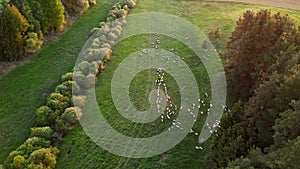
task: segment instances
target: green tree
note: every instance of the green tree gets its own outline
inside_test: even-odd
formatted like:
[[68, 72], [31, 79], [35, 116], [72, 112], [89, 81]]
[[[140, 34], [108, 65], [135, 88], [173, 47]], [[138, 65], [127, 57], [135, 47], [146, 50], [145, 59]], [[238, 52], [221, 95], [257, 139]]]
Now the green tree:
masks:
[[12, 4], [16, 6], [19, 10], [22, 15], [26, 18], [29, 24], [28, 31], [29, 32], [33, 32], [37, 33], [41, 38], [43, 35], [41, 29], [41, 25], [39, 21], [35, 18], [34, 17], [31, 7], [28, 1], [26, 0], [10, 0], [10, 4]]
[[1, 52], [0, 60], [14, 61], [17, 60], [21, 59], [23, 56], [24, 50], [23, 43], [24, 45], [25, 35], [24, 37], [25, 33], [26, 32], [29, 25], [26, 19], [21, 14], [17, 8], [13, 5], [5, 5], [3, 11], [0, 15], [0, 33], [1, 31], [0, 37], [1, 41], [0, 42], [0, 54]]
[[286, 168], [293, 169], [299, 168], [300, 162], [299, 160], [300, 156], [300, 137], [298, 137], [293, 140], [291, 140], [283, 147], [282, 148], [269, 151], [267, 154], [263, 154], [260, 149], [251, 149], [249, 155], [246, 157], [242, 157], [230, 162], [227, 169], [241, 169], [245, 168], [254, 169], [282, 169]]
[[41, 4], [43, 11], [43, 13], [49, 25], [49, 29], [48, 31], [57, 33], [62, 31], [66, 22], [65, 20], [64, 11], [64, 7], [61, 1], [62, 0], [39, 0], [37, 1]]
[[32, 14], [35, 19], [38, 20], [41, 26], [41, 30], [43, 34], [46, 34], [49, 28], [49, 24], [47, 19], [43, 11], [43, 9], [41, 5], [38, 1], [34, 0], [27, 0], [31, 9]]
[[246, 126], [247, 134], [252, 140], [254, 145], [262, 148], [270, 146], [273, 142], [273, 137], [274, 131], [272, 128], [275, 122], [275, 120], [280, 112], [275, 109], [274, 106], [275, 102], [274, 98], [276, 97], [276, 91], [279, 86], [280, 82], [280, 76], [275, 72], [272, 77], [268, 80], [263, 81], [261, 85], [257, 88], [254, 94], [245, 105], [243, 122]]
[[212, 142], [212, 158], [214, 162], [214, 168], [218, 168], [225, 167], [228, 161], [230, 161], [247, 154], [247, 150], [250, 146], [251, 140], [248, 138], [245, 130], [246, 128], [242, 122], [243, 120], [243, 106], [241, 102], [237, 102], [233, 107], [231, 111], [226, 111], [220, 123], [221, 128], [219, 128], [217, 134], [213, 135]]
[[[228, 61], [225, 68], [227, 75], [230, 94], [237, 99], [246, 99], [252, 96], [255, 90], [264, 79], [265, 75], [269, 68], [275, 61], [277, 56], [288, 45], [282, 45], [282, 43], [287, 43], [281, 39], [288, 39], [297, 30], [294, 22], [286, 15], [283, 16], [279, 13], [272, 15], [269, 10], [262, 10], [256, 13], [250, 11], [246, 11], [243, 16], [237, 22], [237, 26], [229, 41], [224, 55]], [[290, 42], [289, 44], [294, 42]]]
[[276, 105], [275, 105], [278, 111], [282, 112], [289, 108], [291, 108], [290, 102], [293, 100], [298, 100], [300, 96], [300, 63], [296, 65], [289, 70], [289, 73], [284, 76], [284, 80], [283, 82], [280, 86], [277, 93], [278, 93], [276, 99]]
[[280, 118], [277, 119], [275, 124], [273, 128], [274, 128], [275, 131], [274, 138], [276, 148], [281, 148], [288, 143], [289, 140], [292, 140], [300, 136], [300, 126], [299, 128], [300, 120], [300, 100], [296, 101], [294, 100], [289, 104], [293, 107], [292, 108], [287, 110], [280, 114]]

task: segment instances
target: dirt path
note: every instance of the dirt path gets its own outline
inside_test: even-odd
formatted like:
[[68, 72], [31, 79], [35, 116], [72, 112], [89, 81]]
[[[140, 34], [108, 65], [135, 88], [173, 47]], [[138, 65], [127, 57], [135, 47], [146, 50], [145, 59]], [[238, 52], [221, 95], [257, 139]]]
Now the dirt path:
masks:
[[255, 4], [266, 5], [278, 6], [279, 7], [290, 8], [300, 10], [300, 0], [206, 0], [209, 1], [217, 1], [238, 2], [242, 2]]

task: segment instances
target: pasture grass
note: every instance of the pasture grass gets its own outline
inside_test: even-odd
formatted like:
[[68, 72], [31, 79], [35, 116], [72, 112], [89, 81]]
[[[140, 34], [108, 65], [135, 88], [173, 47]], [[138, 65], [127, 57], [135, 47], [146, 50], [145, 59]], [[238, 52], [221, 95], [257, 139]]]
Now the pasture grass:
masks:
[[[190, 134], [179, 144], [166, 153], [148, 158], [135, 159], [122, 157], [114, 155], [99, 147], [88, 137], [84, 133], [81, 127], [79, 126], [64, 138], [64, 142], [60, 147], [62, 151], [59, 156], [57, 168], [70, 168], [74, 167], [83, 168], [187, 168], [201, 166], [207, 166], [208, 163], [206, 153], [207, 154], [209, 144], [201, 145], [207, 149], [200, 151], [194, 148], [199, 145], [197, 136]], [[129, 120], [121, 116], [115, 108], [111, 94], [111, 79], [118, 65], [132, 52], [141, 50], [149, 47], [149, 45], [154, 39], [152, 35], [144, 35], [142, 36], [135, 36], [125, 40], [113, 48], [114, 53], [113, 58], [106, 70], [100, 75], [96, 85], [96, 96], [99, 107], [102, 113], [110, 125], [119, 132], [126, 135], [134, 137], [149, 137], [158, 134], [171, 126], [171, 119], [163, 123], [158, 119], [150, 123], [144, 124], [130, 122]], [[161, 43], [160, 48], [170, 49], [173, 46], [177, 46], [174, 52], [185, 59], [196, 77], [200, 77], [196, 80], [198, 81], [200, 93], [204, 96], [204, 92], [210, 87], [207, 74], [199, 58], [193, 54], [193, 52], [183, 44], [173, 39], [165, 37], [160, 37]], [[156, 88], [155, 81], [157, 79], [156, 70], [152, 69], [148, 69], [139, 73], [132, 81], [129, 89], [132, 103], [137, 109], [146, 110], [149, 106], [148, 96], [151, 90]], [[169, 95], [174, 98], [173, 102], [180, 107], [180, 93], [178, 93], [178, 87], [170, 75], [166, 75], [165, 80], [169, 91]], [[195, 124], [194, 130], [200, 131], [203, 118], [199, 116], [197, 124]], [[76, 146], [69, 154], [68, 151], [74, 141]]]
[[[96, 145], [85, 133], [79, 124], [78, 126], [65, 137], [60, 145], [61, 152], [58, 159], [57, 168], [67, 169], [70, 168], [209, 168], [211, 163], [210, 158], [210, 140], [201, 145], [205, 149], [201, 151], [194, 149], [198, 144], [198, 137], [192, 134], [187, 135], [180, 144], [165, 153], [148, 158], [137, 159], [122, 157], [112, 154]], [[254, 5], [242, 3], [192, 1], [174, 0], [139, 0], [136, 8], [130, 11], [131, 13], [150, 12], [163, 12], [179, 16], [189, 21], [195, 25], [206, 34], [213, 28], [221, 28], [222, 32], [221, 40], [216, 45], [219, 52], [223, 51], [229, 36], [234, 29], [236, 20], [241, 16], [245, 10], [249, 10], [270, 9], [275, 12], [287, 13], [297, 21], [300, 22], [300, 11], [275, 7], [267, 6]], [[123, 134], [136, 137], [147, 137], [152, 136], [166, 130], [167, 127], [171, 125], [170, 122], [163, 123], [158, 119], [148, 124], [144, 124], [134, 123], [123, 117], [118, 113], [114, 105], [111, 94], [111, 81], [114, 72], [120, 63], [129, 55], [134, 52], [150, 47], [151, 42], [155, 41], [154, 35], [137, 35], [129, 38], [125, 40], [113, 47], [113, 52], [112, 61], [108, 63], [106, 70], [101, 74], [96, 84], [96, 95], [99, 108], [110, 125], [116, 130]], [[210, 87], [207, 73], [202, 63], [188, 47], [181, 43], [171, 38], [161, 36], [159, 48], [167, 50], [174, 48], [174, 52], [185, 60], [196, 77], [202, 99], [205, 98], [203, 92], [209, 92]], [[154, 82], [157, 77], [156, 70], [149, 69], [138, 73], [130, 84], [130, 98], [133, 105], [137, 108], [143, 110], [149, 108], [149, 102], [148, 97], [150, 90], [156, 87]], [[170, 89], [170, 95], [175, 98], [174, 102], [178, 104], [180, 103], [178, 88], [170, 76], [166, 80]], [[198, 120], [192, 129], [200, 131], [206, 116], [198, 116]], [[70, 152], [70, 147], [74, 144], [75, 145]], [[205, 111], [207, 106], [200, 110]]]
[[[27, 63], [17, 68], [0, 79], [0, 162], [4, 161], [9, 152], [21, 144], [29, 136], [29, 128], [34, 125], [35, 111], [38, 107], [45, 104], [47, 96], [53, 91], [60, 80], [61, 75], [71, 70], [80, 51], [88, 37], [88, 34], [92, 28], [98, 26], [98, 22], [105, 19], [106, 14], [111, 5], [103, 3], [99, 0], [97, 5], [89, 10], [85, 15], [71, 26], [68, 31], [37, 54]], [[68, 169], [79, 168], [205, 168], [209, 167], [210, 159], [209, 141], [203, 145], [204, 150], [200, 151], [194, 148], [198, 143], [198, 138], [190, 134], [179, 144], [167, 152], [150, 158], [136, 159], [127, 158], [114, 155], [98, 147], [85, 133], [79, 124], [74, 130], [69, 133], [61, 142], [59, 146], [61, 150], [56, 168]], [[179, 16], [191, 22], [206, 34], [213, 28], [221, 28], [222, 36], [218, 46], [219, 51], [224, 50], [228, 38], [235, 27], [235, 23], [245, 10], [270, 9], [275, 12], [287, 13], [299, 23], [300, 19], [300, 11], [276, 7], [256, 5], [242, 3], [190, 1], [176, 0], [139, 0], [137, 7], [130, 13], [135, 13], [152, 11], [163, 12]], [[171, 123], [162, 123], [158, 120], [148, 125], [132, 123], [121, 117], [114, 107], [110, 91], [112, 75], [114, 71], [122, 61], [131, 53], [147, 47], [154, 40], [153, 35], [142, 35], [129, 38], [114, 47], [112, 60], [108, 65], [106, 70], [100, 75], [96, 85], [96, 94], [99, 107], [112, 126], [122, 133], [135, 136], [149, 136], [163, 131]], [[183, 44], [173, 39], [166, 37], [161, 37], [161, 43], [159, 47], [168, 50], [173, 47], [175, 52], [184, 58], [196, 77], [200, 92], [203, 98], [203, 92], [209, 91], [209, 86], [207, 74], [200, 60]], [[145, 109], [149, 106], [148, 97], [149, 91], [154, 87], [153, 80], [157, 77], [154, 70], [150, 70], [139, 73], [130, 85], [131, 100], [135, 106], [141, 109]], [[166, 80], [171, 89], [170, 94], [176, 99], [178, 95], [176, 84], [169, 76]], [[194, 127], [195, 130], [200, 130], [205, 117], [200, 115]], [[68, 153], [73, 144], [74, 148]], [[179, 103], [179, 98], [174, 102]]]

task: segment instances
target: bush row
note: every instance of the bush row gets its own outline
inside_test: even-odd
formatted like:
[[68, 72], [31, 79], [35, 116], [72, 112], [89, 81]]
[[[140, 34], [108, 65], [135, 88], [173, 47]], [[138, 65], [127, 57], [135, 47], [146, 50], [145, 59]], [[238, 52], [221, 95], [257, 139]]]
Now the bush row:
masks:
[[[107, 62], [110, 61], [112, 52], [111, 48], [118, 39], [122, 31], [122, 27], [126, 24], [126, 18], [128, 11], [127, 1], [116, 3], [108, 13], [107, 22], [100, 22], [99, 28], [94, 28], [91, 32], [92, 35], [88, 42], [89, 44], [87, 48], [83, 49], [80, 55], [80, 59], [75, 68], [74, 69], [74, 74], [73, 78], [78, 86], [78, 90], [82, 89], [81, 93], [93, 87], [94, 87], [95, 83], [97, 79], [97, 75], [103, 71]], [[72, 91], [76, 93], [76, 90]], [[136, 3], [136, 1], [133, 2]]]
[[108, 18], [106, 22], [100, 22], [100, 28], [94, 28], [92, 31], [93, 35], [90, 39], [91, 45], [82, 52], [82, 58], [72, 72], [67, 73], [61, 77], [61, 84], [58, 85], [53, 93], [48, 97], [46, 105], [39, 107], [36, 111], [36, 127], [31, 128], [31, 136], [24, 143], [15, 150], [10, 153], [5, 162], [6, 168], [46, 168], [50, 169], [55, 167], [56, 162], [56, 158], [59, 152], [58, 148], [53, 146], [51, 141], [53, 141], [54, 133], [57, 132], [65, 134], [69, 130], [73, 129], [78, 122], [82, 115], [81, 109], [85, 106], [87, 97], [79, 94], [83, 89], [84, 91], [94, 86], [97, 75], [103, 71], [107, 62], [109, 61], [112, 53], [111, 47], [118, 38], [122, 31], [122, 27], [126, 22], [126, 16], [129, 9], [126, 4], [127, 0], [123, 2], [115, 4], [109, 13], [110, 14], [117, 12], [123, 14], [116, 16], [114, 21], [109, 22], [110, 18]]

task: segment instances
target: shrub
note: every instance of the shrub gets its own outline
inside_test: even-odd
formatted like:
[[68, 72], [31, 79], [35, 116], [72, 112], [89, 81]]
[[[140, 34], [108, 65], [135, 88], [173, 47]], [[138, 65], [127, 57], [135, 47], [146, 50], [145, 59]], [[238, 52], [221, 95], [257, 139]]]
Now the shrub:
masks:
[[73, 96], [72, 98], [74, 107], [75, 106], [81, 108], [85, 106], [87, 97], [82, 95], [78, 95], [80, 96]]
[[0, 54], [1, 52], [0, 60], [14, 61], [22, 58], [23, 57], [24, 49], [23, 45], [24, 43], [24, 35], [29, 25], [26, 19], [21, 14], [17, 8], [13, 5], [6, 5], [8, 6], [4, 6], [4, 9], [0, 16], [0, 33], [1, 31], [0, 37], [1, 41], [0, 42]]
[[108, 40], [111, 41], [116, 41], [118, 38], [118, 36], [111, 32], [109, 32], [108, 36]]
[[90, 74], [86, 76], [85, 79], [84, 88], [88, 90], [89, 89], [94, 87], [95, 85], [96, 79], [96, 75], [94, 74]]
[[135, 7], [136, 5], [136, 1], [132, 0], [126, 0], [123, 5], [123, 6], [126, 5], [127, 5], [128, 8], [131, 9]]
[[14, 157], [12, 165], [12, 168], [23, 168], [23, 167], [25, 163], [25, 158], [23, 156], [19, 155], [15, 156], [17, 157]]
[[67, 130], [67, 127], [65, 123], [62, 119], [61, 117], [60, 117], [56, 119], [54, 127], [55, 131], [63, 133]]
[[66, 22], [65, 20], [64, 13], [64, 7], [61, 1], [62, 0], [38, 0], [40, 3], [43, 9], [44, 15], [46, 19], [49, 24], [49, 29], [48, 31], [57, 33], [62, 31]]
[[20, 156], [22, 156], [20, 151], [17, 151], [15, 150], [11, 152], [10, 153], [5, 161], [5, 163], [6, 167], [14, 169], [12, 168], [19, 168], [21, 167], [17, 167], [14, 165], [15, 157]]
[[97, 75], [100, 73], [101, 69], [100, 70], [100, 66], [102, 62], [101, 60], [99, 61], [95, 61], [91, 63], [93, 64], [96, 69], [97, 67]]
[[108, 43], [103, 43], [101, 46], [101, 48], [106, 48], [111, 49], [111, 45]]
[[123, 9], [115, 7], [112, 7], [114, 8], [110, 10], [108, 14], [107, 19], [109, 21], [113, 21], [117, 19], [118, 18], [123, 17], [121, 16], [125, 16], [127, 15], [127, 11]]
[[92, 74], [93, 74], [97, 75], [99, 72], [99, 65], [95, 63], [98, 63], [95, 61], [91, 63], [90, 64], [89, 69], [89, 73]]
[[128, 11], [129, 9], [127, 5], [124, 5], [123, 8], [124, 10]]
[[55, 120], [54, 115], [54, 111], [50, 108], [47, 106], [42, 106], [36, 110], [36, 114], [37, 116], [36, 121], [38, 126], [43, 126], [53, 124]]
[[85, 81], [85, 77], [81, 71], [77, 70], [74, 71], [73, 79], [75, 82], [76, 80], [76, 82], [80, 87], [81, 89], [84, 85]]
[[56, 148], [43, 148], [38, 150], [37, 150], [33, 152], [30, 156], [28, 160], [28, 168], [31, 169], [42, 168], [51, 169], [55, 167], [56, 163], [56, 159], [59, 152], [60, 151]]
[[89, 5], [92, 6], [96, 5], [96, 0], [89, 0]]
[[107, 52], [104, 58], [105, 61], [110, 61], [111, 59], [112, 50], [111, 49], [107, 49]]
[[89, 35], [92, 36], [93, 34], [101, 32], [101, 28], [94, 28], [90, 31]]
[[28, 138], [21, 146], [17, 148], [17, 152], [18, 150], [21, 154], [22, 155], [26, 158], [30, 157], [29, 156], [32, 152], [41, 148], [46, 148], [50, 146], [50, 141], [45, 140], [44, 138], [36, 137], [31, 137], [33, 138]]
[[75, 81], [69, 81], [71, 80], [67, 81], [66, 81], [56, 87], [55, 92], [57, 92], [61, 94], [70, 98], [71, 98], [72, 94], [72, 92], [77, 93], [78, 93], [79, 90], [80, 92], [80, 87], [78, 85]]
[[[85, 56], [89, 57], [86, 59], [90, 61], [90, 62], [102, 60], [111, 55], [111, 50], [107, 48], [101, 48], [99, 49], [89, 49], [87, 52], [89, 53]], [[90, 71], [89, 73], [91, 73]]]
[[[99, 38], [99, 40], [103, 42], [107, 42], [108, 41], [107, 36], [103, 35], [102, 34]], [[108, 30], [107, 35], [109, 31], [110, 30]], [[102, 29], [102, 28], [101, 27], [101, 29]]]
[[89, 89], [95, 85], [96, 78], [96, 74], [90, 74], [86, 76], [85, 76], [79, 71], [75, 73], [74, 76], [76, 81], [82, 90], [83, 89]]
[[119, 18], [118, 20], [121, 24], [122, 25], [128, 24], [127, 23], [126, 18], [124, 17]]
[[[43, 139], [45, 138], [35, 137], [30, 137], [32, 138], [28, 138], [23, 144], [27, 146], [28, 147], [49, 147], [50, 145], [50, 141]], [[19, 148], [18, 150], [20, 150]]]
[[63, 3], [67, 12], [70, 14], [77, 15], [75, 14], [81, 15], [88, 9], [90, 5], [89, 4], [89, 0], [64, 0]]
[[76, 81], [72, 81], [72, 94], [74, 95], [75, 94], [79, 94], [81, 91], [80, 87], [77, 83]]
[[43, 43], [42, 41], [38, 39], [38, 34], [33, 32], [29, 32], [28, 35], [28, 39], [26, 40], [25, 51], [28, 53], [34, 53], [39, 50], [40, 50]]
[[117, 28], [113, 28], [109, 31], [112, 33], [116, 35], [116, 36], [120, 36], [121, 34], [122, 28], [121, 31], [119, 27], [115, 27]]
[[56, 110], [60, 112], [63, 112], [65, 108], [67, 108], [70, 104], [70, 100], [67, 96], [61, 95], [63, 94], [57, 93], [55, 92], [50, 95], [48, 99], [47, 106], [53, 109], [54, 110]]
[[[75, 71], [81, 71], [83, 75], [88, 75], [89, 73], [89, 62], [85, 61], [81, 61], [80, 64], [79, 62], [75, 68]], [[89, 56], [91, 57], [90, 54]], [[92, 50], [91, 48], [90, 50]], [[91, 51], [90, 53], [92, 53]]]
[[76, 124], [81, 117], [82, 115], [81, 109], [77, 107], [69, 107], [69, 109], [68, 107], [62, 115], [62, 118], [65, 123], [66, 121], [67, 126], [69, 126], [69, 128]]
[[92, 41], [91, 48], [96, 49], [102, 47], [100, 46], [106, 42], [102, 42], [99, 38], [96, 38]]
[[66, 73], [66, 74], [62, 76], [62, 82], [63, 82], [67, 81], [72, 80], [73, 76], [73, 72], [68, 72], [70, 73]]
[[49, 140], [51, 139], [54, 132], [49, 126], [45, 126], [47, 127], [37, 127], [31, 128], [31, 137], [39, 137]]
[[114, 10], [115, 9], [119, 10], [123, 8], [122, 7], [120, 3], [115, 3], [111, 9]]
[[100, 68], [100, 72], [102, 72], [106, 67], [104, 62], [101, 62], [100, 66], [99, 70]]
[[59, 93], [70, 98], [72, 95], [72, 81], [68, 80], [70, 81], [66, 81], [56, 87], [55, 92]]

